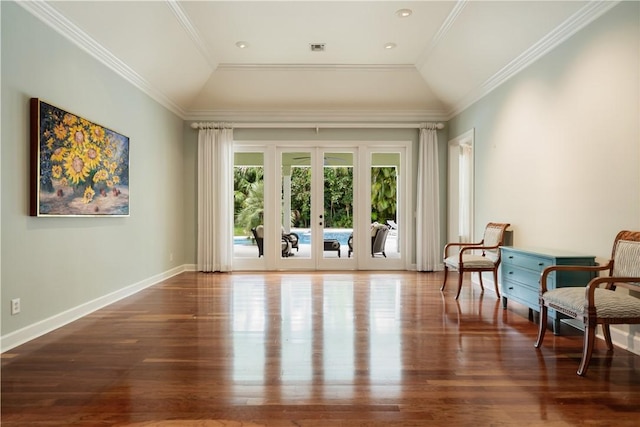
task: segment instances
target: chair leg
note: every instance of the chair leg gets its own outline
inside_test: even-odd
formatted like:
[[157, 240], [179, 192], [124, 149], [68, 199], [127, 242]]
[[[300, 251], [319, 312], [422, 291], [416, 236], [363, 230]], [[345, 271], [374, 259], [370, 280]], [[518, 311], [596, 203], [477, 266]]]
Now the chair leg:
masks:
[[540, 312], [539, 321], [539, 328], [537, 340], [535, 344], [535, 348], [540, 348], [544, 339], [547, 326], [547, 310], [548, 312], [547, 306], [542, 304]]
[[484, 292], [483, 279], [481, 270], [479, 273], [478, 271], [479, 277], [479, 282], [482, 292]]
[[499, 289], [498, 278], [497, 269], [494, 269], [493, 272], [494, 285], [496, 294], [498, 299], [500, 299], [500, 294]]
[[595, 331], [597, 324], [591, 325], [587, 322], [585, 325], [584, 338], [583, 353], [581, 362], [577, 373], [579, 376], [583, 376], [586, 374], [588, 367], [592, 354], [595, 342]]
[[602, 324], [603, 333], [607, 347], [608, 351], [613, 351], [613, 346], [611, 338], [610, 328], [609, 324]]
[[457, 300], [460, 294], [462, 286], [463, 276], [463, 272], [462, 270], [458, 270], [458, 286], [457, 293], [455, 299]]
[[447, 281], [448, 271], [448, 269], [445, 263], [444, 270], [444, 276], [443, 283], [440, 289], [442, 291], [444, 291]]

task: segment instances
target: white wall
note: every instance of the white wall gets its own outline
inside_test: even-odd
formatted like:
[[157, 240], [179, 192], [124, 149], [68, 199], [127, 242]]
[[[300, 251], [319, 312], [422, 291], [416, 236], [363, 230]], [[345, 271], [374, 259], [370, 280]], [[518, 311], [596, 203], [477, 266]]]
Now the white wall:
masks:
[[[622, 229], [640, 230], [640, 3], [622, 2], [615, 8], [449, 122], [451, 139], [475, 127], [475, 230], [478, 235], [489, 221], [511, 222], [515, 245], [564, 249], [597, 256], [600, 261], [609, 258], [614, 237]], [[631, 343], [633, 337], [624, 337]], [[621, 326], [618, 331], [628, 330]]]
[[449, 122], [451, 138], [475, 127], [476, 234], [480, 233], [489, 220], [511, 222], [516, 244], [574, 250], [608, 258], [615, 233], [623, 228], [640, 229], [640, 69], [639, 64], [640, 42], [638, 2], [624, 2], [502, 86]]
[[[14, 3], [2, 1], [1, 6], [1, 67], [2, 82], [1, 139], [1, 299], [3, 351], [21, 341], [141, 286], [146, 286], [184, 264], [184, 202], [183, 121]], [[130, 137], [130, 218], [29, 218], [29, 100], [33, 96]], [[21, 297], [22, 313], [10, 316], [9, 300]], [[169, 261], [169, 253], [173, 253], [173, 261]]]

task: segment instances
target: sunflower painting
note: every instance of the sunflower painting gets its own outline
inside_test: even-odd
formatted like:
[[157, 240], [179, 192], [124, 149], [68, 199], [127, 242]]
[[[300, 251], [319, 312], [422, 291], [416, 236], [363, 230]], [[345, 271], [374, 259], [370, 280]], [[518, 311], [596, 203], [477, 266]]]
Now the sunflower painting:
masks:
[[31, 203], [31, 215], [38, 216], [129, 216], [129, 138], [78, 116], [43, 102], [36, 98], [32, 98], [31, 103], [32, 186]]

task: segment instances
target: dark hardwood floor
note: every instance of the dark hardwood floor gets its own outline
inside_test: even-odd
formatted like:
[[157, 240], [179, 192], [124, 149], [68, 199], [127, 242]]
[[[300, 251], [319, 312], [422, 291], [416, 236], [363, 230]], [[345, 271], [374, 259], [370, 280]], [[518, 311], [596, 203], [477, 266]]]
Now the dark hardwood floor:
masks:
[[414, 426], [639, 425], [640, 401], [640, 357], [618, 348], [610, 355], [600, 340], [586, 378], [576, 376], [582, 345], [581, 332], [563, 324], [561, 337], [548, 333], [542, 350], [535, 350], [536, 325], [528, 320], [526, 307], [511, 302], [506, 311], [491, 291], [482, 292], [467, 280], [457, 303], [454, 284], [439, 292], [442, 274], [405, 272], [255, 273], [213, 274], [185, 272], [2, 355], [1, 426]]

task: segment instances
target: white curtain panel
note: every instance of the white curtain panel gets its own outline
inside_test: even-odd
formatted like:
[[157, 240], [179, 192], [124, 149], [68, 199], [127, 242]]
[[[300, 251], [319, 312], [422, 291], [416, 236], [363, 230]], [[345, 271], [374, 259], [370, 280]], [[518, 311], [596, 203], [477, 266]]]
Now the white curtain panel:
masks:
[[233, 179], [233, 130], [221, 128], [208, 128], [199, 130], [198, 145], [198, 219], [197, 242], [197, 270], [204, 272], [225, 272], [232, 271], [233, 249], [233, 193], [232, 189]]
[[435, 271], [441, 260], [440, 226], [439, 209], [439, 182], [437, 129], [421, 129], [420, 134], [418, 168], [417, 196], [416, 241], [416, 262], [418, 271]]

